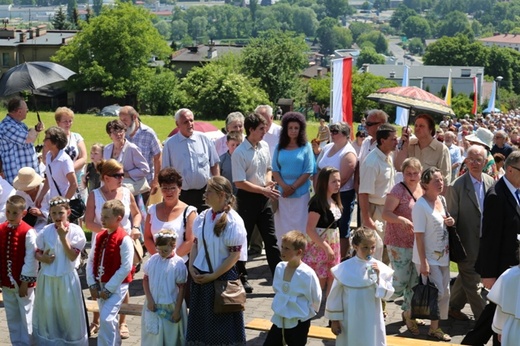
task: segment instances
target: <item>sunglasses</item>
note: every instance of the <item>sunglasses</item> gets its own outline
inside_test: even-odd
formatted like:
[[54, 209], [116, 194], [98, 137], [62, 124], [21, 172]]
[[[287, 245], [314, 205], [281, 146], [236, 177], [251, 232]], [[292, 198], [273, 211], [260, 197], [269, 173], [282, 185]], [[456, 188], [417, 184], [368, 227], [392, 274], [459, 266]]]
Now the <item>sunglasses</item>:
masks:
[[367, 122], [365, 123], [366, 127], [369, 127], [383, 123], [381, 122]]
[[333, 135], [335, 135], [339, 133], [339, 130], [335, 130], [337, 129], [333, 130], [330, 130], [330, 133]]
[[113, 178], [120, 179], [124, 178], [124, 175], [126, 174], [122, 173], [115, 173], [117, 174], [108, 175], [108, 176]]

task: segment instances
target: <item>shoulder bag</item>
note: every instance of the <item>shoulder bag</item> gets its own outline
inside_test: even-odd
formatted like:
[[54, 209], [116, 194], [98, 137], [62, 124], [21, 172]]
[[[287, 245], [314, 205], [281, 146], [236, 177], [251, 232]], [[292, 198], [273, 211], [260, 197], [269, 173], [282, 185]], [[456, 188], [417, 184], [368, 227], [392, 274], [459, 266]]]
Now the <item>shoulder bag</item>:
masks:
[[[214, 300], [214, 308], [213, 310], [215, 314], [219, 314], [239, 312], [245, 310], [246, 293], [244, 288], [240, 279], [232, 280], [222, 280], [218, 279], [213, 282], [215, 291]], [[204, 216], [204, 219], [202, 229], [202, 236], [206, 259], [211, 273], [214, 272], [209, 255], [204, 235], [204, 231], [207, 212]]]
[[[467, 258], [467, 254], [462, 242], [458, 233], [455, 225], [451, 226], [447, 226], [448, 233], [449, 239], [449, 254], [450, 260], [457, 263], [462, 261]], [[446, 217], [450, 217], [444, 197], [440, 197], [442, 202], [445, 210]]]
[[[74, 223], [76, 221], [80, 218], [84, 216], [86, 210], [86, 206], [82, 198], [78, 195], [78, 191], [76, 191], [76, 198], [69, 201], [69, 205], [70, 207], [71, 213], [69, 216], [69, 221]], [[47, 165], [51, 178], [60, 196], [65, 197], [61, 192], [57, 184], [52, 176], [52, 173], [50, 165]]]

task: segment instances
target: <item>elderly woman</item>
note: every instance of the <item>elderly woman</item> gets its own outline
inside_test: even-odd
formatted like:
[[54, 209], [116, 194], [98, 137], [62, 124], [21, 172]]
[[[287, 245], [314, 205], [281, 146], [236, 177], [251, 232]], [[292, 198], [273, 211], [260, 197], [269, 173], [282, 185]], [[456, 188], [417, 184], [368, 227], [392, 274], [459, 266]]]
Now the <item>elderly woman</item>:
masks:
[[[225, 124], [226, 133], [230, 133], [230, 132], [234, 131], [242, 133], [244, 129], [243, 130], [244, 124], [244, 115], [240, 112], [232, 112], [227, 116]], [[215, 141], [215, 147], [217, 151], [219, 157], [227, 152], [228, 148], [226, 142], [226, 136], [223, 136]]]
[[305, 230], [307, 223], [307, 207], [310, 197], [310, 176], [315, 173], [315, 161], [311, 146], [307, 141], [306, 134], [306, 122], [304, 117], [301, 113], [295, 112], [287, 112], [282, 119], [282, 130], [280, 136], [279, 144], [276, 146], [272, 160], [273, 178], [276, 182], [280, 191], [281, 196], [278, 200], [278, 209], [274, 215], [275, 227], [277, 239], [281, 240], [283, 235], [292, 230], [297, 230], [301, 231]]
[[47, 179], [45, 180], [42, 193], [37, 198], [35, 204], [39, 209], [42, 205], [42, 201], [46, 193], [50, 190], [50, 198], [58, 196], [62, 196], [68, 199], [72, 199], [76, 197], [76, 193], [78, 186], [73, 163], [70, 157], [66, 154], [64, 150], [68, 143], [68, 139], [65, 133], [61, 128], [53, 126], [45, 131], [44, 146], [44, 150], [47, 152], [45, 161], [46, 165], [46, 173]]
[[78, 133], [70, 131], [74, 120], [74, 112], [70, 109], [66, 107], [58, 107], [55, 112], [55, 119], [57, 126], [64, 130], [68, 140], [67, 145], [64, 150], [70, 157], [74, 164], [74, 168], [78, 183], [78, 186], [81, 186], [81, 180], [83, 173], [83, 169], [87, 160], [87, 151], [83, 137]]
[[419, 331], [416, 320], [412, 320], [410, 312], [411, 304], [411, 299], [413, 294], [412, 287], [417, 284], [417, 272], [412, 260], [414, 237], [412, 217], [412, 211], [416, 201], [422, 196], [423, 192], [419, 183], [422, 169], [422, 167], [418, 159], [414, 158], [408, 158], [403, 163], [402, 167], [403, 177], [403, 181], [395, 185], [387, 196], [382, 216], [386, 223], [384, 243], [387, 246], [390, 262], [394, 271], [393, 285], [395, 289], [395, 296], [403, 296], [404, 300], [401, 306], [403, 320], [406, 322], [407, 329], [414, 335], [418, 335]]
[[104, 149], [103, 156], [105, 160], [114, 159], [123, 165], [124, 175], [125, 180], [124, 185], [128, 187], [132, 192], [135, 197], [146, 190], [147, 185], [149, 187], [146, 181], [146, 178], [149, 172], [149, 165], [138, 147], [134, 144], [125, 139], [125, 135], [126, 127], [121, 120], [114, 120], [107, 123], [106, 127], [106, 131], [113, 143], [107, 145]]
[[[454, 218], [448, 216], [445, 208], [446, 202], [441, 194], [444, 187], [444, 179], [440, 170], [434, 166], [424, 170], [421, 177], [421, 186], [424, 191], [423, 196], [418, 199], [412, 211], [412, 215], [415, 239], [413, 250], [413, 260], [424, 284], [427, 277], [438, 288], [438, 305], [441, 319], [448, 319], [450, 274], [449, 263], [449, 243], [447, 226], [454, 226]], [[439, 328], [439, 320], [431, 320], [428, 335], [442, 341], [450, 341], [451, 337]]]
[[[90, 192], [88, 197], [85, 218], [87, 228], [93, 233], [93, 242], [95, 238], [95, 234], [99, 233], [102, 229], [101, 213], [103, 204], [107, 201], [115, 199], [122, 201], [125, 208], [125, 215], [120, 224], [133, 239], [140, 239], [140, 228], [142, 217], [133, 196], [127, 188], [122, 185], [124, 173], [122, 164], [113, 159], [100, 162], [97, 167], [103, 183], [101, 187]], [[120, 315], [120, 330], [121, 338], [125, 339], [129, 337], [129, 332], [128, 327], [125, 322], [126, 315]], [[90, 335], [96, 334], [99, 330], [99, 313], [94, 313], [94, 317], [90, 326]], [[123, 302], [128, 303], [129, 296], [127, 296]]]
[[341, 181], [340, 196], [343, 209], [341, 218], [339, 222], [340, 237], [341, 257], [345, 257], [350, 251], [350, 244], [349, 240], [350, 232], [350, 221], [355, 202], [354, 177], [354, 173], [357, 162], [357, 155], [355, 150], [349, 141], [350, 135], [350, 128], [348, 124], [344, 122], [329, 125], [332, 141], [333, 142], [325, 146], [317, 160], [318, 171], [328, 166], [336, 168], [340, 173]]
[[424, 168], [437, 167], [442, 173], [444, 180], [449, 183], [451, 180], [451, 160], [448, 148], [436, 139], [434, 138], [435, 134], [435, 123], [432, 117], [426, 114], [421, 114], [416, 117], [414, 129], [415, 133], [415, 138], [410, 138], [410, 130], [403, 131], [401, 139], [404, 142], [402, 148], [397, 152], [394, 163], [396, 170], [399, 170], [404, 160], [409, 157], [414, 157], [418, 158]]

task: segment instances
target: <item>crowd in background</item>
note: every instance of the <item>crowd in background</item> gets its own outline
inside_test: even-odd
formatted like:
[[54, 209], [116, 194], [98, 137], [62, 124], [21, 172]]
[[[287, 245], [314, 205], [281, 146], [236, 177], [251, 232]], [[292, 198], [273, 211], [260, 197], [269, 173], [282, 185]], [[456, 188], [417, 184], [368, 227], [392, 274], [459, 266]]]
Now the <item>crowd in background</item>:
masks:
[[[115, 285], [109, 285], [98, 272], [102, 262], [92, 250], [88, 259], [82, 241], [75, 242], [76, 257], [69, 255], [65, 244], [65, 256], [78, 265], [77, 257], [87, 260], [90, 292], [101, 292], [100, 312], [93, 315], [87, 332], [98, 337], [98, 344], [116, 344], [130, 335], [124, 314], [115, 319], [121, 303], [130, 301], [127, 287], [133, 273], [141, 267], [140, 238], [152, 258], [144, 264], [146, 297], [141, 334], [146, 342], [186, 338], [187, 344], [246, 344], [242, 311], [222, 316], [211, 311], [215, 279], [240, 280], [248, 293], [252, 292], [247, 271], [248, 249], [253, 243], [263, 241], [269, 266], [274, 279], [281, 263], [306, 264], [316, 279], [316, 291], [335, 304], [326, 303], [333, 333], [353, 327], [340, 322], [353, 311], [337, 294], [350, 278], [343, 268], [364, 268], [356, 280], [373, 290], [378, 303], [365, 305], [377, 332], [367, 327], [358, 329], [358, 335], [347, 340], [354, 344], [370, 333], [384, 339], [385, 298], [403, 296], [403, 321], [413, 336], [426, 321], [414, 318], [411, 310], [412, 288], [421, 280], [429, 279], [438, 287], [440, 318], [469, 319], [461, 310], [467, 302], [482, 326], [467, 335], [485, 343], [494, 331], [496, 339], [513, 340], [514, 328], [488, 322], [490, 314], [505, 312], [498, 295], [493, 295], [498, 306], [483, 299], [480, 290], [492, 288], [501, 273], [516, 263], [516, 235], [520, 221], [520, 150], [520, 116], [513, 111], [473, 118], [452, 119], [446, 115], [437, 127], [431, 115], [421, 114], [413, 119], [414, 127], [403, 127], [401, 138], [383, 110], [368, 110], [354, 134], [349, 123], [326, 124], [327, 110], [315, 104], [313, 110], [321, 123], [314, 139], [308, 141], [306, 118], [298, 112], [288, 112], [281, 117], [281, 126], [273, 122], [273, 108], [263, 104], [247, 117], [236, 111], [226, 118], [225, 136], [215, 141], [194, 129], [194, 114], [188, 109], [180, 109], [174, 116], [179, 132], [161, 143], [152, 128], [142, 123], [136, 110], [129, 106], [122, 107], [119, 119], [106, 123], [109, 145], [93, 144], [88, 154], [82, 135], [71, 131], [75, 113], [63, 106], [55, 111], [56, 125], [45, 129], [41, 122], [30, 128], [24, 122], [28, 105], [17, 97], [8, 103], [8, 114], [0, 124], [0, 156], [4, 167], [0, 181], [0, 221], [10, 225], [8, 199], [15, 194], [24, 198], [24, 220], [38, 234], [51, 225], [65, 234], [69, 223], [50, 214], [54, 205], [70, 210], [75, 200], [86, 202], [85, 218], [68, 218], [92, 231], [92, 248], [105, 247], [106, 219], [106, 202], [122, 200], [121, 215], [112, 215], [131, 241], [132, 251], [119, 259], [122, 268], [126, 257], [132, 257], [132, 269]], [[459, 263], [459, 275], [450, 288], [448, 227], [456, 226], [468, 257]], [[306, 324], [316, 314], [306, 311], [303, 317], [289, 307], [285, 312], [274, 310], [273, 324], [284, 330], [284, 318], [293, 319], [292, 328], [309, 328]], [[25, 342], [18, 330], [22, 321], [31, 333], [31, 319], [20, 316], [9, 323], [12, 343]], [[432, 319], [428, 335], [447, 342], [451, 337], [440, 328], [438, 319]], [[513, 202], [514, 206], [499, 211], [510, 222], [497, 224], [497, 205]], [[360, 231], [351, 232], [351, 218], [357, 202]], [[7, 282], [2, 275], [3, 292], [19, 291], [17, 280]], [[173, 283], [160, 288], [160, 271], [168, 272]], [[36, 152], [34, 144], [40, 132], [44, 132], [42, 154]], [[293, 294], [293, 287], [279, 289], [273, 282], [276, 295]], [[112, 300], [115, 311], [103, 312], [101, 302]], [[33, 335], [51, 340], [61, 337], [59, 328], [51, 335]], [[12, 253], [0, 251], [0, 267]], [[294, 234], [285, 236], [296, 229], [305, 235], [303, 242]], [[376, 271], [376, 281], [369, 281], [371, 265]], [[36, 251], [42, 251], [43, 243], [36, 243]], [[83, 336], [73, 342], [84, 344]]]

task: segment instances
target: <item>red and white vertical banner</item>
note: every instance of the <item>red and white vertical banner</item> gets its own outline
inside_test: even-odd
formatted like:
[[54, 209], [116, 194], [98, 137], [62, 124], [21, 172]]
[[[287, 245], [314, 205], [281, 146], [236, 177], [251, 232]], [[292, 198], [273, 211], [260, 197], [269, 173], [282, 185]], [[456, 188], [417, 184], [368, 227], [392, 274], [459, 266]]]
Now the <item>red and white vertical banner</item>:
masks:
[[347, 123], [352, 126], [353, 120], [352, 89], [352, 57], [332, 60], [332, 76], [333, 80], [332, 93], [332, 104], [331, 108], [332, 110], [331, 123], [336, 123], [342, 121]]
[[473, 79], [473, 90], [474, 94], [473, 99], [473, 103], [472, 114], [475, 115], [477, 114], [478, 106], [478, 91], [477, 82], [477, 78], [476, 75]]

